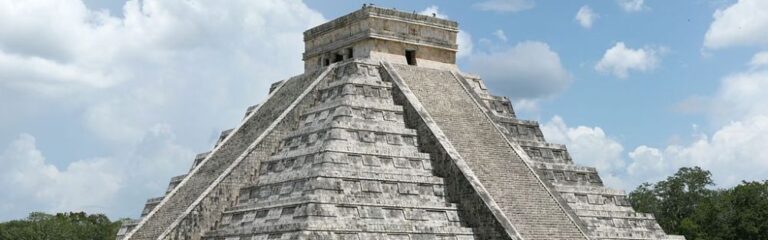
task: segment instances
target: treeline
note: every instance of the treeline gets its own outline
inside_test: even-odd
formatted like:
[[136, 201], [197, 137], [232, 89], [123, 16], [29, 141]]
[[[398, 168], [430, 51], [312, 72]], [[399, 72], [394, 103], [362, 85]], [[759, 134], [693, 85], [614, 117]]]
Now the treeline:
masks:
[[54, 215], [36, 212], [30, 214], [26, 219], [20, 220], [16, 220], [0, 223], [0, 240], [114, 240], [121, 223], [120, 221], [111, 222], [105, 215], [99, 214], [89, 215], [83, 212], [75, 213], [61, 213]]
[[713, 185], [710, 172], [697, 167], [691, 168], [681, 168], [678, 172], [664, 180], [654, 184], [644, 183], [629, 194], [630, 201], [635, 209], [640, 212], [653, 213], [661, 226], [669, 234], [683, 235], [689, 240], [762, 239], [768, 239], [768, 181], [758, 182], [744, 182], [732, 188], [724, 189], [710, 189]]

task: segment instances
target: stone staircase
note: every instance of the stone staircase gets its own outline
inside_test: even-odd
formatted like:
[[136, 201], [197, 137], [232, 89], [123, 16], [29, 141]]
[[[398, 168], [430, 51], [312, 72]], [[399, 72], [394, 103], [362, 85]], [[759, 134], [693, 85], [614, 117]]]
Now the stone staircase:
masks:
[[395, 105], [392, 96], [392, 84], [381, 79], [378, 66], [355, 61], [335, 68], [334, 75], [315, 90], [316, 102], [302, 112], [293, 130], [285, 135], [272, 155], [262, 162], [257, 179], [253, 183], [241, 188], [236, 205], [226, 209], [215, 229], [204, 236], [207, 239], [476, 239], [474, 231], [461, 222], [460, 207], [447, 201], [443, 178], [434, 176], [430, 155], [419, 151], [417, 132], [405, 126], [402, 106]]
[[450, 71], [420, 68], [406, 65], [394, 65], [394, 73], [399, 76], [418, 99], [470, 168], [501, 209], [504, 215], [523, 239], [588, 239], [534, 173], [510, 146], [504, 137], [496, 128], [495, 124], [489, 120]]
[[651, 214], [635, 212], [628, 201], [624, 191], [612, 189], [604, 186], [596, 169], [575, 164], [564, 145], [547, 143], [537, 122], [517, 119], [511, 104], [507, 98], [495, 96], [490, 94], [480, 78], [474, 76], [457, 74], [458, 78], [465, 88], [470, 90], [472, 97], [476, 99], [508, 139], [518, 144], [524, 149], [529, 161], [529, 165], [533, 167], [542, 180], [564, 200], [568, 211], [573, 212], [584, 226], [591, 239], [685, 239], [681, 236], [666, 235]]

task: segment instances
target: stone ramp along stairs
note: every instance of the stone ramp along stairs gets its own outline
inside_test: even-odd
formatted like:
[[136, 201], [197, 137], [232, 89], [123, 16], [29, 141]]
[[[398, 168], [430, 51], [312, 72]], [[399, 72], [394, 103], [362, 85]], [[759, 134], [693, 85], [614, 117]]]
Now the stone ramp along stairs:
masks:
[[487, 201], [493, 201], [494, 207], [498, 209], [496, 218], [502, 221], [508, 221], [515, 235], [523, 239], [587, 239], [585, 234], [557, 201], [544, 184], [514, 150], [509, 142], [454, 75], [451, 71], [426, 69], [405, 65], [394, 66], [387, 64], [387, 68], [402, 90], [408, 97], [411, 105], [421, 105], [422, 113], [432, 120], [435, 128], [445, 135], [444, 143], [455, 149], [457, 155], [453, 161], [461, 161], [467, 168], [465, 173], [472, 176], [488, 197]]
[[203, 231], [214, 227], [228, 203], [236, 198], [240, 187], [251, 180], [257, 173], [259, 161], [253, 161], [252, 158], [263, 157], [268, 150], [276, 147], [279, 136], [289, 128], [284, 122], [294, 116], [288, 116], [298, 103], [305, 98], [316, 84], [330, 72], [333, 66], [324, 69], [298, 76], [285, 81], [272, 92], [265, 102], [257, 107], [242, 123], [198, 163], [190, 171], [178, 185], [146, 216], [126, 235], [124, 239], [162, 239], [181, 232], [190, 237], [199, 238]]

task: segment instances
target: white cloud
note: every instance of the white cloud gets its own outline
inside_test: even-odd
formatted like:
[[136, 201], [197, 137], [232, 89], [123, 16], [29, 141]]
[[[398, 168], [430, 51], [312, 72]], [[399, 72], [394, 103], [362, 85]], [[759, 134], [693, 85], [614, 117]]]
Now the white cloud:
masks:
[[606, 73], [610, 73], [620, 78], [627, 78], [630, 71], [648, 72], [656, 68], [660, 61], [660, 54], [666, 51], [662, 48], [654, 48], [648, 47], [636, 49], [627, 48], [623, 42], [618, 42], [618, 43], [606, 51], [601, 60], [595, 65], [595, 69], [600, 72]]
[[175, 143], [176, 138], [168, 126], [159, 125], [152, 128], [137, 144], [122, 147], [126, 150], [109, 157], [79, 160], [68, 163], [63, 169], [56, 166], [44, 156], [43, 152], [37, 147], [35, 138], [28, 134], [22, 134], [5, 148], [0, 157], [0, 162], [4, 167], [0, 169], [0, 191], [7, 193], [0, 196], [0, 202], [4, 202], [8, 210], [2, 212], [0, 219], [20, 218], [32, 211], [60, 212], [65, 211], [87, 211], [97, 213], [104, 213], [117, 217], [136, 216], [143, 206], [144, 200], [164, 193], [171, 176], [183, 174], [191, 165], [193, 152]]
[[758, 53], [754, 55], [750, 62], [750, 66], [754, 68], [764, 67], [768, 67], [768, 51], [764, 51]]
[[644, 10], [646, 8], [644, 5], [644, 0], [617, 0], [617, 2], [622, 9], [627, 12], [636, 12]]
[[435, 5], [430, 5], [425, 9], [419, 12], [419, 14], [437, 17], [437, 18], [448, 19], [448, 16], [439, 12], [439, 7]]
[[768, 14], [768, 1], [760, 0], [741, 0], [724, 9], [717, 9], [713, 15], [714, 19], [705, 35], [704, 46], [711, 49], [725, 48], [731, 46], [768, 46]]
[[12, 90], [31, 92], [40, 95], [50, 97], [65, 95], [69, 93], [92, 88], [98, 89], [108, 87], [114, 84], [110, 79], [114, 79], [107, 74], [96, 70], [92, 71], [84, 70], [81, 66], [77, 66], [72, 64], [60, 64], [54, 60], [33, 56], [26, 57], [7, 53], [0, 49], [0, 80], [4, 86]]
[[541, 126], [546, 139], [554, 143], [566, 144], [576, 164], [596, 167], [607, 186], [631, 190], [643, 182], [654, 182], [662, 180], [682, 167], [699, 166], [712, 172], [716, 184], [721, 187], [733, 186], [744, 180], [751, 181], [768, 179], [768, 134], [768, 115], [761, 115], [731, 122], [719, 128], [711, 135], [696, 133], [696, 137], [692, 142], [684, 144], [673, 144], [660, 148], [642, 145], [635, 148], [627, 154], [628, 159], [624, 159], [624, 149], [621, 143], [607, 135], [601, 128], [584, 126], [568, 127], [560, 117], [556, 117]]
[[581, 26], [588, 29], [591, 28], [594, 22], [598, 17], [598, 13], [597, 15], [589, 6], [585, 5], [578, 10], [578, 11], [575, 17], [575, 20], [577, 20]]
[[[52, 185], [60, 190], [46, 190], [48, 195], [35, 193], [18, 185], [3, 186], [3, 192], [47, 197], [51, 202], [39, 203], [14, 202], [14, 208], [26, 212], [36, 209], [66, 210], [102, 204], [94, 208], [115, 217], [134, 216], [139, 212], [144, 199], [163, 192], [170, 176], [184, 173], [191, 163], [193, 150], [204, 152], [218, 135], [218, 131], [236, 126], [246, 107], [259, 102], [266, 94], [271, 83], [302, 72], [303, 65], [300, 59], [303, 51], [302, 32], [325, 21], [322, 16], [299, 1], [266, 0], [262, 1], [235, 0], [224, 3], [199, 0], [130, 0], [125, 3], [122, 14], [112, 15], [105, 11], [94, 11], [78, 0], [42, 0], [16, 1], [0, 0], [0, 109], [39, 109], [32, 113], [0, 115], [0, 122], [24, 123], [24, 129], [45, 129], [50, 122], [40, 121], [42, 113], [49, 121], [81, 123], [70, 127], [67, 132], [91, 137], [102, 146], [95, 146], [102, 156], [81, 160], [52, 158], [46, 160], [41, 153], [19, 157], [4, 157], [3, 161], [34, 162], [42, 171], [27, 174], [61, 183]], [[83, 187], [97, 188], [78, 176], [93, 178], [95, 182], [115, 183], [106, 187], [91, 200], [65, 194], [69, 191], [76, 193]], [[41, 140], [65, 131], [54, 130], [34, 136]], [[56, 146], [65, 149], [79, 142], [67, 142]], [[27, 136], [16, 142], [29, 143]], [[9, 208], [3, 199], [0, 209]], [[2, 212], [0, 219], [12, 217]], [[16, 141], [7, 149], [15, 149]]]
[[570, 73], [562, 66], [558, 53], [554, 52], [546, 43], [531, 41], [517, 43], [514, 47], [488, 53], [476, 53], [468, 58], [468, 70], [477, 73], [485, 79], [492, 89], [497, 90], [499, 94], [509, 96], [515, 99], [527, 99], [532, 100], [550, 97], [564, 90], [573, 81]]
[[514, 110], [519, 113], [522, 112], [527, 112], [531, 113], [539, 111], [540, 99], [512, 99], [511, 101], [514, 107]]
[[664, 177], [669, 175], [675, 171], [678, 164], [667, 162], [662, 152], [658, 149], [642, 145], [640, 145], [627, 155], [632, 160], [627, 169], [627, 174], [630, 176], [643, 178], [647, 182], [652, 182], [660, 180]]
[[[705, 111], [712, 116], [711, 132], [701, 131], [699, 126], [693, 125], [692, 140], [685, 142], [679, 141], [660, 147], [640, 145], [628, 152], [624, 161], [622, 144], [605, 134], [600, 127], [568, 127], [559, 116], [542, 125], [542, 129], [547, 139], [553, 142], [566, 144], [576, 163], [597, 167], [609, 186], [619, 187], [630, 191], [643, 182], [654, 182], [664, 179], [682, 167], [699, 166], [712, 172], [714, 181], [720, 187], [728, 187], [738, 184], [743, 180], [756, 181], [768, 179], [768, 107], [768, 98], [764, 93], [768, 91], [768, 68], [753, 67], [744, 71], [723, 77], [717, 92], [706, 99]], [[756, 54], [755, 58], [759, 59], [762, 54]]]
[[764, 94], [768, 89], [768, 70], [752, 68], [743, 72], [737, 73], [724, 77], [716, 93], [707, 101], [714, 131], [710, 134], [699, 132], [694, 132], [694, 140], [689, 143], [673, 144], [660, 148], [641, 146], [635, 149], [629, 156], [634, 162], [630, 164], [629, 171], [630, 176], [646, 179], [660, 179], [676, 171], [679, 167], [688, 166], [700, 166], [705, 169], [712, 171], [715, 183], [723, 187], [733, 186], [743, 180], [763, 180], [768, 179], [768, 107], [768, 98]]
[[508, 40], [508, 39], [504, 31], [500, 29], [497, 29], [497, 30], [493, 32], [493, 35], [503, 42], [507, 42]]
[[[680, 167], [687, 166], [699, 166], [712, 172], [715, 183], [721, 186], [733, 186], [743, 180], [768, 180], [768, 116], [761, 115], [729, 123], [713, 133], [711, 138], [705, 135], [686, 145], [670, 145], [661, 150], [645, 146], [641, 146], [635, 149], [630, 156], [634, 162], [629, 166], [630, 175], [647, 179], [659, 180], [673, 173]], [[654, 154], [643, 154], [651, 151]]]
[[457, 43], [458, 45], [457, 58], [465, 58], [471, 55], [473, 52], [474, 45], [472, 39], [471, 35], [465, 31], [461, 30], [460, 30], [457, 35]]
[[599, 172], [609, 186], [616, 187], [624, 187], [623, 183], [618, 180], [617, 175], [623, 173], [625, 165], [625, 161], [622, 157], [624, 148], [618, 141], [606, 135], [604, 131], [599, 127], [578, 126], [573, 128], [569, 127], [560, 116], [556, 116], [540, 127], [547, 140], [553, 143], [565, 144], [575, 163], [584, 166], [595, 167]]
[[484, 11], [507, 12], [517, 12], [526, 10], [531, 9], [535, 7], [535, 3], [530, 0], [488, 0], [473, 4], [474, 8]]
[[0, 201], [8, 204], [8, 212], [4, 212], [0, 218], [4, 219], [13, 215], [20, 217], [26, 215], [30, 210], [49, 211], [101, 210], [107, 207], [116, 200], [115, 196], [123, 183], [121, 178], [115, 176], [117, 169], [110, 168], [108, 159], [96, 159], [71, 162], [65, 169], [60, 169], [47, 161], [43, 155], [37, 148], [35, 138], [27, 134], [22, 134], [5, 149], [0, 156], [0, 185], [0, 189], [4, 194], [0, 194]]
[[712, 102], [712, 116], [717, 123], [726, 123], [734, 119], [743, 119], [763, 115], [768, 116], [768, 111], [766, 107], [768, 103], [768, 94], [765, 94], [768, 89], [768, 70], [761, 69], [733, 74], [728, 76], [723, 79], [720, 87]]

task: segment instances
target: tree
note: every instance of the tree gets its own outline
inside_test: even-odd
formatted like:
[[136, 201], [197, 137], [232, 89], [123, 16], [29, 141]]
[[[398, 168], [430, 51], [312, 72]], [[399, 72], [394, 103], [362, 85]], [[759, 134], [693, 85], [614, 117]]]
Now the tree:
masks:
[[29, 215], [27, 219], [10, 221], [5, 223], [0, 223], [0, 240], [71, 240], [101, 240], [114, 239], [115, 235], [122, 222], [112, 222], [105, 216], [101, 214], [97, 214], [89, 215], [83, 212], [75, 213], [60, 213], [53, 215], [35, 212]]
[[641, 212], [653, 213], [660, 225], [667, 233], [683, 235], [689, 240], [764, 239], [768, 239], [768, 181], [762, 182], [744, 182], [730, 189], [720, 189], [714, 190], [707, 188], [713, 185], [710, 172], [697, 167], [691, 168], [681, 168], [678, 172], [664, 180], [654, 184], [645, 183], [639, 186], [629, 194], [629, 199], [635, 209]]
[[658, 182], [655, 187], [654, 191], [657, 197], [661, 199], [657, 211], [664, 215], [659, 221], [661, 226], [670, 231], [684, 234], [691, 230], [692, 226], [690, 220], [684, 224], [685, 219], [692, 215], [702, 200], [708, 197], [712, 194], [712, 190], [707, 189], [707, 186], [713, 185], [711, 178], [711, 173], [698, 167], [688, 168], [684, 167], [672, 176], [668, 177], [665, 181]]
[[744, 182], [728, 192], [728, 197], [727, 199], [732, 207], [732, 212], [729, 216], [733, 225], [733, 234], [738, 239], [768, 239], [768, 181], [763, 182]]

